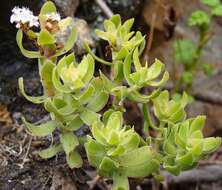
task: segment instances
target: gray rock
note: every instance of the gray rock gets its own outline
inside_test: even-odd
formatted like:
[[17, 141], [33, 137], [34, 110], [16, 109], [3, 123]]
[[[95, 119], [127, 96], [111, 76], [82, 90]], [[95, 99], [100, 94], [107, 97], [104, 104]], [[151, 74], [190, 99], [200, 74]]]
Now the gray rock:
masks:
[[72, 16], [70, 17], [74, 16], [74, 15], [79, 4], [79, 0], [53, 0], [61, 13], [64, 16]]

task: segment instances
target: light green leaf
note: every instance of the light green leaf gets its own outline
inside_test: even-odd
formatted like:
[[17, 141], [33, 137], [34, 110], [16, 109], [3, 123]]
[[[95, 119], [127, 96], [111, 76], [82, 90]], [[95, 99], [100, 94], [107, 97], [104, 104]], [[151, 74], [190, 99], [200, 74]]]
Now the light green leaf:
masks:
[[183, 166], [191, 166], [192, 165], [194, 160], [193, 161], [193, 156], [191, 152], [188, 152], [188, 153], [182, 156], [177, 158], [177, 162], [181, 164]]
[[54, 12], [56, 12], [56, 8], [53, 2], [52, 1], [49, 1], [45, 2], [40, 11], [40, 14], [46, 14]]
[[133, 25], [135, 19], [134, 18], [130, 18], [132, 19], [128, 19], [127, 22], [126, 20], [122, 26], [123, 27], [127, 29], [127, 32], [129, 32]]
[[80, 117], [84, 123], [88, 125], [89, 126], [91, 126], [94, 122], [99, 120], [100, 116], [100, 115], [88, 109], [85, 109], [81, 114], [80, 112]]
[[75, 27], [73, 27], [69, 36], [64, 46], [64, 48], [63, 48], [57, 52], [54, 56], [56, 56], [56, 57], [61, 55], [67, 52], [72, 48], [73, 48], [74, 45], [77, 39], [77, 31]]
[[102, 130], [103, 127], [104, 129], [104, 125], [100, 122], [95, 122], [93, 123], [91, 129], [92, 127], [92, 132], [93, 136], [96, 140], [97, 142], [103, 145], [108, 145], [106, 139], [106, 138], [103, 133]]
[[121, 145], [120, 144], [117, 148], [109, 149], [111, 150], [107, 151], [107, 155], [110, 156], [115, 156], [113, 157], [118, 156], [124, 154], [125, 150], [125, 148]]
[[87, 108], [96, 112], [100, 111], [107, 103], [109, 98], [109, 95], [105, 92], [103, 91], [96, 96], [92, 98], [87, 106]]
[[99, 166], [106, 154], [106, 151], [104, 146], [100, 144], [96, 141], [90, 138], [88, 138], [88, 142], [85, 145], [85, 147], [87, 154], [88, 159], [90, 164], [93, 166], [98, 168]]
[[67, 156], [68, 155], [69, 155], [79, 144], [78, 138], [71, 132], [62, 132], [60, 136], [60, 141]]
[[70, 168], [79, 168], [81, 167], [83, 162], [81, 157], [79, 153], [75, 150], [71, 151], [67, 156], [66, 154], [66, 160]]
[[123, 66], [123, 73], [125, 78], [128, 83], [128, 84], [132, 86], [134, 83], [132, 79], [130, 78], [131, 70], [131, 65], [132, 61], [131, 58], [131, 54], [128, 54], [124, 61]]
[[129, 184], [127, 176], [123, 175], [125, 174], [114, 173], [113, 176], [113, 183], [112, 190], [129, 190]]
[[93, 57], [89, 54], [86, 56], [86, 60], [88, 63], [88, 68], [86, 73], [83, 77], [82, 79], [84, 83], [88, 83], [92, 78], [94, 73], [94, 69], [95, 65]]
[[102, 117], [102, 120], [105, 125], [106, 125], [108, 120], [110, 116], [114, 111], [113, 109], [109, 109], [105, 112], [104, 113]]
[[176, 152], [176, 147], [172, 145], [173, 144], [169, 141], [167, 139], [164, 143], [164, 144], [163, 148], [166, 153], [170, 155], [176, 155], [177, 151]]
[[60, 122], [59, 124], [58, 122], [53, 120], [54, 121], [49, 121], [43, 124], [39, 125], [34, 125], [26, 121], [24, 117], [22, 117], [22, 120], [25, 125], [30, 133], [34, 136], [37, 136], [42, 137], [47, 136], [53, 133], [53, 132], [56, 128], [60, 126]]
[[148, 68], [147, 76], [147, 80], [152, 80], [156, 78], [160, 75], [162, 70], [164, 69], [164, 65], [160, 60], [156, 59], [155, 58], [155, 62]]
[[56, 154], [62, 150], [62, 145], [60, 143], [56, 143], [58, 144], [53, 145], [46, 149], [39, 152], [38, 153], [40, 157], [46, 159], [54, 157]]
[[147, 83], [149, 86], [153, 86], [154, 87], [163, 85], [167, 80], [168, 82], [169, 77], [169, 73], [166, 71], [165, 71], [161, 80], [159, 81], [151, 81]]
[[119, 145], [117, 144], [121, 141], [120, 140], [118, 132], [113, 130], [113, 132], [112, 130], [108, 136], [107, 135], [107, 140], [108, 144], [112, 145], [110, 146], [115, 145]]
[[102, 161], [98, 169], [99, 175], [108, 177], [112, 177], [114, 173], [117, 169], [118, 167], [118, 163], [108, 157], [104, 157], [102, 160]]
[[190, 128], [190, 132], [191, 134], [196, 131], [200, 130], [200, 132], [203, 128], [205, 123], [206, 117], [207, 116], [197, 116], [192, 122]]
[[115, 84], [110, 80], [100, 71], [100, 76], [103, 82], [103, 85], [105, 89], [107, 92], [108, 94], [115, 86]]
[[167, 164], [169, 163], [164, 163], [163, 167], [169, 172], [176, 176], [179, 175], [179, 174], [181, 170], [181, 169], [177, 164], [171, 165]]
[[152, 99], [156, 97], [160, 94], [161, 90], [160, 89], [156, 89], [158, 90], [154, 90], [150, 95], [144, 95], [140, 93], [137, 91], [133, 91], [130, 93], [129, 94], [127, 97], [128, 98], [132, 101], [138, 102], [141, 103], [146, 103], [150, 101]]
[[117, 29], [121, 24], [121, 18], [119, 14], [117, 14], [113, 15], [110, 19], [115, 25]]
[[88, 102], [92, 97], [93, 94], [95, 90], [95, 88], [90, 84], [86, 90], [80, 94], [73, 95], [74, 98], [82, 104], [84, 104], [88, 103]]
[[113, 77], [115, 81], [122, 81], [124, 79], [123, 68], [123, 62], [121, 61], [116, 61], [115, 65], [114, 63], [113, 72]]
[[78, 115], [76, 116], [66, 125], [65, 129], [69, 131], [75, 131], [79, 129], [83, 124], [83, 122]]
[[145, 146], [125, 154], [124, 155], [117, 158], [121, 168], [118, 169], [123, 172], [129, 177], [144, 177], [149, 175], [158, 171], [160, 166], [159, 162], [154, 158], [156, 158], [156, 154], [150, 150], [151, 149], [147, 146]]
[[109, 32], [113, 32], [117, 29], [116, 28], [115, 24], [111, 21], [107, 19], [106, 19], [103, 24], [106, 31]]
[[67, 85], [61, 83], [58, 73], [57, 68], [56, 70], [56, 66], [53, 70], [52, 76], [52, 80], [53, 84], [57, 91], [58, 90], [59, 92], [66, 93], [71, 93], [72, 91], [73, 90], [69, 89]]
[[46, 95], [41, 96], [37, 97], [33, 97], [26, 94], [24, 89], [24, 85], [23, 78], [21, 77], [18, 82], [19, 84], [19, 89], [23, 96], [29, 101], [36, 104], [40, 104], [44, 102], [47, 97]]
[[217, 137], [216, 138], [212, 137], [208, 137], [210, 138], [206, 138], [204, 139], [203, 152], [208, 154], [213, 152], [220, 146], [221, 142], [221, 138]]
[[54, 88], [52, 80], [52, 73], [55, 66], [55, 65], [52, 61], [48, 60], [46, 60], [43, 65], [40, 72], [43, 85], [45, 89], [43, 89], [47, 91], [45, 92], [49, 92], [49, 94], [53, 92]]
[[142, 67], [140, 63], [139, 56], [138, 48], [137, 47], [134, 51], [133, 56], [133, 60], [136, 71], [139, 71]]
[[122, 48], [121, 49], [116, 55], [113, 59], [116, 60], [121, 60], [125, 58], [129, 53], [129, 51], [125, 48], [124, 47]]
[[39, 34], [38, 38], [37, 39], [37, 43], [40, 45], [45, 45], [54, 44], [56, 41], [53, 35], [48, 32], [47, 30], [43, 29], [42, 29]]
[[30, 58], [39, 58], [41, 57], [40, 52], [36, 51], [31, 51], [24, 49], [23, 44], [22, 46], [23, 33], [21, 29], [19, 29], [16, 36], [16, 40], [22, 54], [27, 57]]
[[112, 65], [112, 63], [104, 60], [95, 55], [91, 50], [89, 46], [85, 40], [83, 43], [83, 45], [84, 47], [89, 54], [97, 61], [103, 64], [108, 65]]
[[123, 122], [122, 113], [118, 111], [113, 113], [112, 113], [109, 118], [107, 122], [107, 126], [106, 124], [107, 129], [111, 129], [109, 130], [116, 129], [120, 129], [122, 125]]

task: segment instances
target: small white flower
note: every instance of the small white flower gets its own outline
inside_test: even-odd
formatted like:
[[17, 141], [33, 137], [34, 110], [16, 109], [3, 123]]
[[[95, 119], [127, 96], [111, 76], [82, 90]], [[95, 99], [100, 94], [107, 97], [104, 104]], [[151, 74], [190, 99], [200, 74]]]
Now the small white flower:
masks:
[[24, 7], [20, 8], [18, 7], [14, 7], [12, 10], [12, 14], [10, 18], [10, 22], [12, 23], [16, 23], [16, 28], [20, 28], [22, 24], [28, 24], [29, 27], [33, 27], [34, 26], [38, 27], [39, 26], [38, 17], [33, 15], [33, 12], [29, 10], [30, 9]]
[[46, 14], [46, 18], [53, 21], [58, 21], [58, 23], [61, 19], [61, 17], [59, 13], [57, 13], [54, 12]]

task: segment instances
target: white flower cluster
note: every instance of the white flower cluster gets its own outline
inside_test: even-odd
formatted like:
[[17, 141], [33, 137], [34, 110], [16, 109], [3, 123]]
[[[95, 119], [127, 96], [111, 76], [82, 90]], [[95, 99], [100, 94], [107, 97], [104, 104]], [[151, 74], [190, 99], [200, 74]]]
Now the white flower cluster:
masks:
[[58, 21], [58, 23], [61, 19], [61, 17], [59, 13], [53, 12], [51, 13], [46, 14], [46, 18], [53, 21]]
[[38, 17], [33, 15], [33, 12], [29, 10], [30, 9], [24, 7], [20, 8], [18, 7], [14, 7], [12, 11], [12, 14], [10, 18], [10, 22], [12, 23], [16, 23], [16, 28], [21, 28], [22, 24], [28, 24], [29, 27], [33, 27], [34, 26], [38, 27], [39, 25]]

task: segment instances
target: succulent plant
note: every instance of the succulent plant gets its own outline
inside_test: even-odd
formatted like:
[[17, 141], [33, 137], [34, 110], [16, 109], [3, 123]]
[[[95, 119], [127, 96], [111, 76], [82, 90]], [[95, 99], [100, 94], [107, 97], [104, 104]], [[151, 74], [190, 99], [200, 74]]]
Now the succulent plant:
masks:
[[[19, 89], [26, 99], [36, 104], [43, 104], [45, 109], [50, 114], [50, 120], [40, 125], [32, 124], [22, 118], [24, 124], [31, 135], [42, 137], [59, 133], [59, 140], [48, 148], [38, 153], [43, 158], [51, 158], [60, 152], [64, 151], [68, 165], [72, 168], [79, 168], [84, 164], [77, 147], [82, 146], [86, 150], [88, 162], [97, 169], [99, 176], [113, 179], [113, 190], [129, 190], [128, 178], [139, 178], [152, 175], [159, 176], [162, 166], [168, 171], [176, 175], [185, 170], [190, 169], [197, 165], [198, 161], [217, 149], [221, 142], [221, 138], [203, 138], [201, 131], [204, 124], [204, 117], [200, 116], [190, 119], [186, 118], [185, 107], [189, 100], [188, 96], [185, 92], [181, 98], [171, 100], [168, 90], [161, 91], [161, 87], [169, 78], [168, 72], [164, 70], [164, 64], [156, 59], [154, 63], [148, 67], [147, 62], [144, 66], [138, 61], [145, 44], [144, 38], [140, 32], [130, 32], [133, 23], [133, 19], [121, 24], [120, 15], [115, 15], [104, 22], [105, 32], [97, 30], [97, 35], [103, 39], [107, 40], [111, 47], [113, 61], [109, 62], [94, 55], [85, 42], [85, 47], [88, 53], [80, 59], [80, 64], [76, 61], [74, 53], [70, 53], [77, 36], [76, 29], [71, 27], [73, 22], [71, 18], [61, 19], [52, 2], [48, 1], [43, 5], [38, 18], [28, 11], [34, 20], [15, 23], [19, 28], [17, 35], [18, 46], [23, 54], [29, 58], [38, 58], [39, 74], [43, 89], [43, 95], [36, 97], [32, 97], [25, 92], [23, 78], [19, 78]], [[124, 124], [123, 114], [126, 110], [123, 103], [125, 98], [137, 104], [142, 105], [147, 135], [143, 137], [135, 131], [133, 126]], [[100, 71], [99, 75], [95, 76], [95, 60], [110, 66], [112, 74], [109, 78]], [[36, 46], [37, 51], [30, 51], [23, 48], [22, 42], [23, 32]], [[59, 45], [58, 36], [66, 27], [71, 28], [70, 34], [65, 43]], [[77, 132], [83, 126], [88, 126], [90, 133], [81, 137], [81, 142]], [[156, 122], [151, 118], [147, 106], [148, 101], [153, 107]], [[150, 86], [156, 88], [149, 95], [141, 93], [142, 89]], [[158, 132], [156, 136], [149, 136], [149, 126]], [[40, 32], [34, 32], [31, 28], [37, 25], [39, 19], [40, 25]], [[11, 21], [19, 21], [20, 17], [15, 17]], [[109, 99], [112, 104], [107, 104]]]
[[166, 155], [164, 158], [164, 163], [163, 165], [166, 170], [174, 174], [174, 175], [178, 175], [181, 171], [193, 169], [198, 163], [198, 161], [206, 157], [210, 153], [214, 152], [219, 146], [221, 142], [221, 139], [217, 137], [217, 138], [212, 137], [204, 138], [202, 132], [204, 126], [205, 120], [205, 116], [197, 116], [199, 117], [189, 119], [174, 126], [165, 130], [164, 138], [163, 149]]
[[103, 122], [97, 122], [93, 124], [92, 129], [93, 138], [88, 136], [88, 141], [85, 146], [88, 158], [90, 163], [97, 168], [99, 175], [106, 177], [111, 177], [114, 181], [114, 185], [113, 189], [128, 189], [128, 177], [144, 177], [151, 174], [159, 171], [160, 163], [159, 159], [158, 154], [149, 147], [150, 146], [144, 145], [142, 147], [140, 137], [133, 129], [128, 126], [122, 126], [123, 121], [121, 112], [114, 112], [110, 110], [104, 114], [105, 116]]

